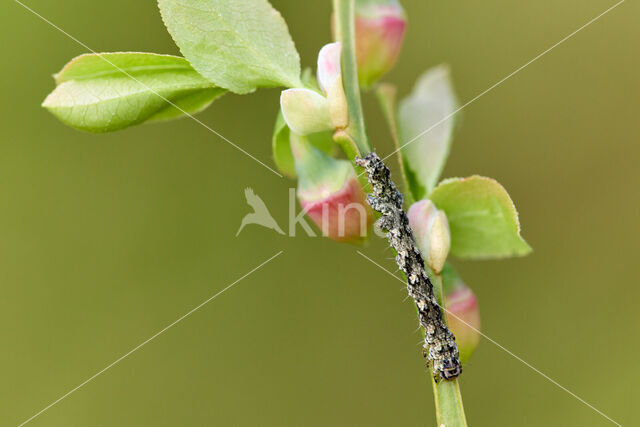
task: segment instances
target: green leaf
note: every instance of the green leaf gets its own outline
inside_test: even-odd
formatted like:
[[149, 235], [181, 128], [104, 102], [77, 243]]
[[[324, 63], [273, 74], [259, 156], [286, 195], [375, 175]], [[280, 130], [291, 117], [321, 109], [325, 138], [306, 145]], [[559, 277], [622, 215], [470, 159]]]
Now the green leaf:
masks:
[[303, 87], [300, 78], [300, 59], [283, 18], [266, 0], [159, 0], [159, 6], [165, 25], [183, 54], [198, 72], [215, 84], [236, 93], [242, 94], [251, 92], [260, 87], [274, 87], [278, 86]]
[[174, 104], [168, 105], [147, 119], [147, 122], [164, 121], [184, 117], [186, 112], [192, 115], [197, 113], [205, 109], [217, 98], [226, 93], [226, 89], [214, 88], [205, 89], [186, 94], [175, 98], [170, 101]]
[[[296, 178], [295, 163], [291, 149], [290, 140], [291, 131], [286, 124], [281, 112], [279, 112], [274, 129], [272, 139], [272, 147], [275, 164], [280, 172], [289, 177]], [[314, 146], [323, 152], [329, 155], [333, 154], [334, 148], [331, 132], [322, 132], [311, 134], [304, 137], [298, 136], [307, 140]]]
[[198, 74], [184, 58], [148, 53], [106, 53], [82, 55], [73, 59], [55, 77], [57, 87], [45, 100], [42, 105], [64, 123], [77, 129], [93, 132], [105, 132], [117, 130], [147, 121], [165, 120], [199, 112], [208, 106], [215, 99], [223, 94], [225, 90], [215, 86]]
[[457, 102], [450, 79], [448, 66], [441, 65], [427, 71], [419, 78], [411, 94], [400, 102], [398, 112], [398, 131], [405, 171], [411, 192], [415, 200], [420, 200], [424, 198], [432, 191], [440, 176], [448, 155], [454, 127], [454, 122], [451, 116], [457, 107]]
[[531, 252], [531, 248], [520, 235], [520, 226], [516, 209], [506, 190], [495, 180], [479, 176], [472, 176], [467, 178], [456, 178], [443, 181], [435, 189], [429, 197], [435, 204], [437, 208], [445, 211], [449, 223], [451, 234], [451, 253], [459, 257], [479, 259], [496, 258], [525, 255]]
[[272, 139], [272, 147], [275, 164], [280, 172], [289, 177], [293, 178], [296, 176], [294, 160], [290, 145], [290, 131], [281, 112], [279, 112], [274, 129]]

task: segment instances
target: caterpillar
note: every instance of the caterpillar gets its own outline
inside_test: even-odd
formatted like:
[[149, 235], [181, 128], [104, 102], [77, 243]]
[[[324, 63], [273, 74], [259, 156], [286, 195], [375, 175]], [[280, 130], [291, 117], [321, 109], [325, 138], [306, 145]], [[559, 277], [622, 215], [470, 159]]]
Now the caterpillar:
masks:
[[463, 373], [455, 338], [444, 322], [442, 312], [434, 296], [433, 285], [426, 272], [423, 259], [418, 249], [406, 215], [402, 208], [403, 197], [391, 179], [389, 170], [377, 154], [371, 153], [361, 158], [356, 156], [355, 163], [363, 168], [367, 174], [372, 192], [366, 196], [371, 207], [382, 215], [376, 224], [386, 233], [390, 245], [396, 252], [396, 262], [405, 275], [407, 282], [407, 291], [415, 302], [419, 316], [419, 321], [425, 333], [423, 348], [425, 356], [432, 365], [434, 379], [450, 380]]

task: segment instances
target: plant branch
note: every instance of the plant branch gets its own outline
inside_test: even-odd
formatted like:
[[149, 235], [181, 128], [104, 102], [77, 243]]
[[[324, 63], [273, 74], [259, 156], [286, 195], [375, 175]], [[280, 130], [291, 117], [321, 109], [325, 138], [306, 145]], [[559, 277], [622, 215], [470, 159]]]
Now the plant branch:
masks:
[[361, 101], [357, 67], [355, 33], [355, 0], [333, 0], [336, 39], [342, 44], [342, 74], [343, 82], [347, 103], [349, 122], [346, 132], [358, 151], [361, 157], [371, 152], [365, 128], [363, 111]]
[[336, 132], [334, 138], [350, 157], [357, 154], [362, 157], [355, 157], [355, 163], [365, 169], [373, 192], [366, 197], [372, 208], [382, 214], [378, 224], [386, 231], [390, 244], [397, 252], [396, 260], [407, 279], [407, 288], [417, 307], [420, 323], [424, 330], [424, 343], [425, 355], [433, 367], [433, 384], [438, 424], [450, 427], [467, 427], [458, 383], [456, 378], [462, 371], [457, 348], [453, 334], [449, 331], [442, 312], [434, 294], [434, 288], [426, 272], [423, 259], [417, 247], [405, 213], [402, 208], [403, 197], [391, 180], [389, 170], [375, 153], [371, 152], [366, 133], [358, 79], [355, 40], [355, 0], [333, 0], [336, 34], [336, 38], [342, 45], [342, 75], [348, 110], [349, 123], [347, 128]]

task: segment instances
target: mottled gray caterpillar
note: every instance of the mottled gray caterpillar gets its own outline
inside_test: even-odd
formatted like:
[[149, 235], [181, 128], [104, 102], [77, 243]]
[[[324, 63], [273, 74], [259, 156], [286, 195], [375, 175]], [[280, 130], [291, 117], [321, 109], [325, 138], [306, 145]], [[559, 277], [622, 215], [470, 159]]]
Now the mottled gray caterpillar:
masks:
[[443, 320], [442, 312], [435, 298], [432, 284], [426, 272], [423, 259], [418, 249], [406, 215], [402, 208], [403, 198], [391, 179], [389, 170], [376, 153], [370, 153], [364, 157], [355, 159], [356, 164], [364, 168], [373, 192], [367, 195], [367, 201], [374, 210], [382, 214], [377, 224], [383, 230], [387, 232], [387, 237], [391, 246], [397, 253], [396, 262], [406, 276], [408, 293], [414, 300], [418, 310], [420, 324], [425, 330], [424, 348], [426, 357], [433, 365], [433, 374], [435, 379], [453, 379], [460, 375], [462, 370], [458, 349], [454, 337]]

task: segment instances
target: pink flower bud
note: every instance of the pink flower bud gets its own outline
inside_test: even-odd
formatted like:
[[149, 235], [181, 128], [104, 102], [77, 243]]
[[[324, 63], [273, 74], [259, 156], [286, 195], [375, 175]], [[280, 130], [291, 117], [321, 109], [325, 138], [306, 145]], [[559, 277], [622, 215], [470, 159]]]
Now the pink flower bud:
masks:
[[365, 200], [365, 195], [352, 165], [349, 161], [333, 159], [311, 145], [305, 138], [292, 134], [291, 142], [298, 178], [298, 198], [308, 217], [312, 219], [321, 230], [323, 234], [337, 241], [346, 242], [357, 242], [362, 240], [367, 236], [372, 220], [372, 214]]
[[346, 99], [343, 86], [341, 70], [341, 43], [332, 43], [324, 46], [320, 51], [318, 56], [317, 73], [318, 82], [320, 87], [326, 96], [329, 107], [329, 112], [332, 124], [334, 128], [345, 128], [348, 123], [348, 115]]
[[449, 292], [445, 292], [445, 306], [447, 310], [447, 323], [454, 335], [460, 352], [460, 358], [462, 363], [466, 363], [477, 346], [480, 338], [480, 318], [478, 302], [473, 292], [462, 281], [458, 279], [453, 288]]
[[318, 132], [345, 128], [348, 123], [348, 113], [341, 72], [341, 43], [332, 43], [324, 46], [319, 53], [317, 74], [318, 82], [323, 94], [307, 88], [294, 88], [285, 90], [281, 93], [280, 102], [283, 116], [289, 128], [299, 135], [306, 135]]
[[376, 0], [374, 1], [357, 1], [355, 22], [356, 36], [356, 49], [360, 84], [364, 87], [368, 87], [385, 74], [395, 65], [402, 46], [407, 23], [407, 17], [402, 7], [397, 0]]
[[449, 226], [445, 213], [437, 209], [431, 200], [422, 200], [413, 204], [409, 209], [408, 213], [409, 223], [412, 229], [418, 246], [427, 265], [437, 274], [441, 272], [448, 255], [451, 246]]

